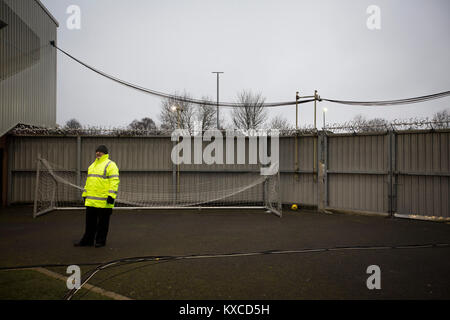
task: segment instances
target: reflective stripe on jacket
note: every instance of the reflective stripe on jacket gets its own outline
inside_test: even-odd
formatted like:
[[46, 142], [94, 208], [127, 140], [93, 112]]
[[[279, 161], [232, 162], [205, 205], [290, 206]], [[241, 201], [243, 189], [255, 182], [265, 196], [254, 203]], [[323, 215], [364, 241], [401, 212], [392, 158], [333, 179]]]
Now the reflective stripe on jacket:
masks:
[[119, 178], [119, 170], [115, 162], [109, 160], [109, 155], [103, 155], [100, 159], [96, 159], [89, 167], [86, 183], [82, 197], [86, 197], [85, 206], [101, 208], [113, 208], [115, 204], [108, 204], [107, 201], [108, 196], [110, 196], [114, 199], [116, 199], [120, 181]]

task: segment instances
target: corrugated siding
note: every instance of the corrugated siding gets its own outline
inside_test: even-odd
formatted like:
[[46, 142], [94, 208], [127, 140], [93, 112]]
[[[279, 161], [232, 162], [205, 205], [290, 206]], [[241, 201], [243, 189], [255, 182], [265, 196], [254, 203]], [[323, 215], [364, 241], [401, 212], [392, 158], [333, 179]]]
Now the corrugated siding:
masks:
[[328, 203], [330, 207], [346, 209], [379, 212], [388, 212], [388, 183], [386, 174], [389, 168], [388, 141], [388, 136], [383, 135], [365, 136], [335, 136], [328, 137], [328, 171], [328, 192], [329, 198]]
[[402, 172], [423, 173], [446, 173], [450, 172], [450, 163], [449, 159], [450, 155], [450, 133], [446, 132], [441, 132], [437, 133], [421, 133], [399, 134], [397, 137], [397, 170]]
[[50, 41], [57, 40], [56, 25], [35, 0], [0, 0], [0, 19], [9, 25], [0, 31], [0, 64], [2, 70], [0, 80], [0, 136], [19, 123], [49, 127], [54, 127], [56, 123], [56, 50], [50, 46]]
[[313, 174], [303, 174], [281, 173], [281, 192], [282, 202], [287, 204], [291, 204], [295, 203], [299, 204], [316, 205], [317, 203], [317, 186], [314, 180]]
[[31, 203], [34, 198], [35, 184], [36, 178], [35, 172], [12, 172], [12, 187], [13, 203]]
[[[313, 152], [314, 148], [314, 140], [317, 140], [317, 137], [311, 137], [308, 136], [304, 137], [297, 137], [298, 151], [299, 170], [303, 171], [313, 171], [314, 156]], [[280, 170], [295, 170], [295, 151], [296, 137], [280, 137]]]
[[11, 144], [12, 160], [11, 169], [15, 171], [18, 170], [36, 170], [36, 163], [39, 154], [43, 158], [68, 170], [75, 170], [77, 167], [77, 145], [76, 138], [62, 137], [50, 137], [46, 138], [28, 137], [14, 137]]
[[333, 171], [355, 171], [353, 172], [363, 171], [380, 172], [387, 171], [388, 167], [387, 140], [387, 136], [383, 135], [378, 135], [374, 136], [344, 136], [328, 137], [328, 170]]
[[[180, 169], [183, 170], [196, 171], [194, 170], [213, 171], [255, 171], [259, 169], [259, 165], [253, 165], [249, 164], [249, 140], [245, 139], [243, 144], [245, 149], [243, 153], [240, 149], [237, 141], [236, 140], [232, 143], [233, 149], [233, 159], [234, 164], [226, 164], [227, 158], [227, 143], [225, 138], [222, 145], [223, 150], [222, 154], [222, 158], [223, 164], [218, 164], [204, 165], [205, 161], [203, 159], [201, 164], [184, 164], [180, 165]], [[194, 145], [194, 139], [191, 139], [191, 158], [192, 163], [194, 162], [194, 152], [195, 154]], [[238, 154], [240, 154], [239, 156], [245, 158], [245, 164], [237, 164]], [[213, 142], [207, 141], [202, 141], [202, 150], [205, 151], [205, 148]], [[204, 159], [205, 153], [209, 155], [210, 152], [206, 152], [202, 152], [203, 157], [201, 158]], [[215, 152], [211, 151], [212, 158], [216, 156]], [[170, 154], [172, 147], [170, 145], [169, 160], [171, 164]]]
[[[218, 203], [233, 203], [240, 202], [257, 203], [261, 204], [263, 200], [263, 184], [258, 184], [253, 187], [238, 193], [234, 194], [235, 191], [252, 184], [260, 177], [258, 173], [234, 173], [230, 172], [214, 173], [212, 172], [208, 173], [180, 172], [180, 195], [187, 194], [195, 201], [201, 201], [203, 197], [200, 193], [207, 194], [209, 190], [213, 191], [220, 190], [222, 192], [209, 194], [210, 200], [214, 200], [214, 198], [219, 198]], [[220, 199], [226, 195], [232, 195], [229, 197], [222, 199]]]
[[172, 164], [170, 155], [172, 148], [172, 143], [169, 138], [83, 138], [81, 141], [81, 168], [86, 168], [82, 170], [87, 170], [88, 166], [95, 160], [95, 153], [96, 147], [102, 144], [107, 146], [110, 154], [110, 158], [116, 162], [121, 170], [137, 170], [141, 171], [164, 170], [172, 170]]
[[401, 134], [397, 136], [397, 156], [398, 186], [398, 206], [397, 210], [399, 214], [432, 216], [443, 217], [450, 217], [450, 204], [449, 200], [450, 192], [450, 178], [448, 175], [450, 171], [450, 132], [421, 133]]
[[449, 200], [450, 190], [450, 177], [412, 176], [400, 175], [398, 182], [398, 208], [397, 212], [400, 214], [413, 215], [434, 216], [439, 217], [450, 217], [450, 204]]
[[[120, 177], [121, 182], [119, 189], [119, 198], [122, 192], [127, 194], [126, 198], [137, 203], [141, 201], [151, 202], [152, 201], [156, 201], [154, 194], [162, 194], [171, 195], [173, 191], [172, 178], [171, 174], [156, 172], [121, 172]], [[84, 178], [83, 183], [86, 182]]]
[[385, 176], [379, 175], [349, 174], [334, 174], [329, 176], [329, 206], [335, 208], [379, 212], [388, 212], [388, 184]]
[[[450, 132], [422, 133], [397, 134], [395, 138], [395, 165], [393, 176], [397, 183], [394, 187], [394, 208], [400, 214], [445, 217], [450, 217], [449, 187], [450, 171]], [[328, 160], [328, 207], [379, 212], [389, 212], [389, 135], [365, 136], [329, 136], [327, 148]], [[85, 171], [95, 158], [95, 148], [100, 144], [106, 144], [110, 150], [110, 158], [118, 163], [121, 174], [121, 191], [132, 193], [141, 188], [141, 192], [135, 196], [136, 201], [144, 199], [148, 200], [152, 198], [152, 194], [161, 193], [171, 194], [174, 190], [174, 168], [170, 157], [173, 145], [169, 137], [124, 138], [112, 137], [82, 137], [80, 141], [81, 145], [81, 184], [85, 183]], [[52, 162], [72, 171], [68, 178], [75, 183], [77, 163], [77, 137], [12, 137], [12, 160], [10, 168], [12, 175], [12, 202], [31, 202], [33, 198], [36, 161], [38, 154]], [[280, 137], [280, 165], [281, 197], [283, 203], [318, 204], [318, 191], [317, 175], [313, 174], [314, 154], [314, 137], [304, 136], [298, 138], [300, 173], [295, 173], [295, 137]], [[188, 191], [201, 190], [200, 183], [208, 182], [211, 190], [241, 186], [251, 182], [258, 176], [256, 165], [217, 165], [212, 166], [204, 165], [180, 165], [180, 186], [190, 187]], [[259, 185], [255, 190], [250, 190], [231, 199], [233, 201], [260, 201], [263, 190]], [[64, 195], [72, 199], [80, 196], [76, 194]]]

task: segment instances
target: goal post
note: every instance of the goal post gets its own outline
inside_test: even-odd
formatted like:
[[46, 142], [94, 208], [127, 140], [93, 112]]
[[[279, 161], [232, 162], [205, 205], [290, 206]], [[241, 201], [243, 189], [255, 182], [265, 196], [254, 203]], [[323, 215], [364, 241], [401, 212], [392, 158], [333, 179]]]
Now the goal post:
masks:
[[[224, 172], [220, 174], [204, 171], [191, 171], [185, 174], [181, 172], [180, 180], [176, 180], [177, 188], [173, 187], [172, 173], [156, 173], [149, 171], [138, 175], [126, 172], [122, 174], [115, 209], [170, 209], [174, 210], [185, 209], [228, 209], [232, 210], [257, 209], [266, 210], [280, 217], [282, 216], [282, 209], [280, 191], [280, 176], [278, 172], [271, 175], [262, 175], [256, 171], [242, 173]], [[77, 185], [77, 181], [85, 181], [85, 175], [78, 179], [76, 170], [66, 169], [39, 157], [37, 163], [35, 194], [33, 216], [38, 217], [55, 210], [79, 209], [83, 207], [82, 197], [83, 186]]]

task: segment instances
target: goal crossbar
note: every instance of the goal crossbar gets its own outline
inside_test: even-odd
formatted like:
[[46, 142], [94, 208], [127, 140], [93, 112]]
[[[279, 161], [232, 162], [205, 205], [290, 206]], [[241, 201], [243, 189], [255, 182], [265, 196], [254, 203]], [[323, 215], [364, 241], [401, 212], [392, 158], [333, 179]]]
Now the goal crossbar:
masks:
[[[122, 174], [115, 210], [219, 210], [240, 210], [244, 209], [255, 210], [266, 210], [280, 217], [282, 216], [282, 210], [280, 192], [280, 178], [279, 173], [269, 176], [263, 176], [253, 172], [236, 174], [231, 172], [220, 175], [202, 172], [177, 175], [176, 185], [169, 177], [165, 177], [167, 183], [155, 182], [156, 179], [153, 172], [149, 171], [137, 177], [128, 177]], [[38, 217], [55, 210], [78, 210], [83, 208], [82, 198], [83, 186], [75, 184], [77, 180], [82, 181], [73, 170], [65, 169], [42, 158], [38, 158], [33, 216]]]

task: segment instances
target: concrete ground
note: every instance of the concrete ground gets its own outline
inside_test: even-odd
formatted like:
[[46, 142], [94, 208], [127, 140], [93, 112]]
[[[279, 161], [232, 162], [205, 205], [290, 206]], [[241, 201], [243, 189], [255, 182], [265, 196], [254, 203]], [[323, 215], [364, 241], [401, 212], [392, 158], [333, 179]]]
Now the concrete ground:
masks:
[[[84, 211], [58, 211], [36, 219], [32, 218], [31, 207], [11, 207], [0, 211], [0, 267], [51, 264], [72, 264], [101, 263], [122, 258], [144, 256], [173, 256], [258, 252], [270, 250], [299, 250], [307, 248], [331, 248], [343, 246], [391, 246], [450, 243], [450, 225], [445, 223], [338, 214], [322, 214], [310, 211], [285, 212], [282, 218], [260, 211], [116, 211], [112, 216], [107, 246], [103, 248], [76, 248], [71, 244], [82, 237], [84, 226]], [[89, 283], [134, 299], [191, 299], [210, 300], [272, 299], [279, 300], [320, 299], [450, 299], [450, 246], [438, 248], [352, 250], [196, 259], [155, 263], [151, 262], [130, 264], [101, 271], [92, 278]], [[370, 265], [379, 265], [381, 273], [381, 290], [368, 290], [366, 283], [370, 275], [366, 271]], [[80, 266], [83, 274], [96, 266]], [[66, 268], [48, 268], [64, 274]]]

